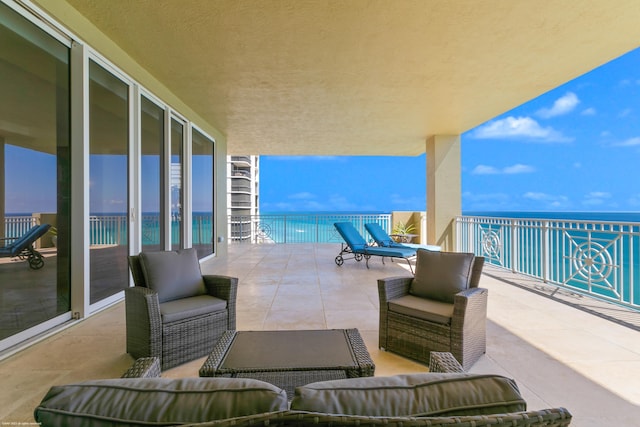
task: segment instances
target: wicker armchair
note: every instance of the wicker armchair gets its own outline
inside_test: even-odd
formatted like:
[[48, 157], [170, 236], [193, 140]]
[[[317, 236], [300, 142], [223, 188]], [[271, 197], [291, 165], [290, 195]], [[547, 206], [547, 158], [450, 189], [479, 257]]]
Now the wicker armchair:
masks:
[[175, 252], [144, 252], [139, 255], [129, 257], [129, 264], [136, 286], [125, 289], [126, 325], [126, 342], [127, 352], [135, 358], [148, 357], [160, 357], [162, 370], [205, 356], [226, 330], [234, 330], [236, 326], [236, 312], [237, 278], [211, 275], [202, 275], [195, 250], [188, 249]]
[[450, 352], [467, 371], [486, 351], [486, 327], [487, 289], [477, 288], [485, 258], [463, 253], [433, 252], [419, 249], [417, 256], [415, 277], [394, 277], [378, 280], [380, 306], [379, 329], [379, 347], [425, 364], [429, 364], [430, 352]]

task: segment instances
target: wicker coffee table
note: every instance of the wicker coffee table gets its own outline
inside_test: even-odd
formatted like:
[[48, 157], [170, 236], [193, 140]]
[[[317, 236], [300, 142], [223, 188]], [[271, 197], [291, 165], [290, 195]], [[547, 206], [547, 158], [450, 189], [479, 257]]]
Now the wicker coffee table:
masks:
[[293, 398], [295, 387], [318, 381], [370, 376], [374, 376], [375, 366], [357, 329], [336, 329], [332, 330], [243, 331], [226, 331], [220, 339], [199, 371], [200, 377], [225, 377], [252, 378], [268, 382], [286, 390], [289, 399]]

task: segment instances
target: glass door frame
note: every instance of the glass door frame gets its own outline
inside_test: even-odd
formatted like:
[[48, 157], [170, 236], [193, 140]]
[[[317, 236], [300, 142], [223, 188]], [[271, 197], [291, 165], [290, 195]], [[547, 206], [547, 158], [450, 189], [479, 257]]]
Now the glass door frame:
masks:
[[[82, 180], [74, 180], [77, 186], [82, 185], [82, 204], [81, 213], [72, 209], [72, 223], [82, 223], [81, 232], [82, 236], [72, 240], [72, 252], [82, 253], [81, 257], [72, 256], [72, 307], [75, 301], [74, 317], [85, 317], [90, 314], [101, 310], [123, 299], [125, 291], [120, 291], [94, 303], [90, 303], [90, 288], [91, 284], [90, 273], [90, 172], [90, 141], [89, 128], [90, 124], [89, 109], [89, 60], [93, 61], [128, 86], [128, 158], [127, 201], [129, 205], [127, 209], [130, 224], [131, 216], [131, 202], [133, 190], [131, 175], [131, 166], [137, 139], [134, 131], [136, 116], [134, 112], [137, 106], [136, 97], [136, 82], [123, 72], [90, 48], [85, 45], [78, 44], [82, 51], [82, 99], [78, 103], [82, 105], [81, 116], [74, 116], [72, 106], [72, 117], [82, 117], [82, 142], [75, 141], [72, 135], [72, 145], [82, 145], [76, 150], [82, 150], [81, 156], [71, 156], [83, 164], [77, 166], [81, 171]], [[82, 282], [78, 283], [73, 281], [76, 269], [82, 276]], [[128, 248], [127, 253], [131, 250], [131, 240], [127, 241]], [[78, 266], [73, 265], [74, 258], [77, 262]], [[79, 101], [72, 96], [72, 101]], [[80, 216], [82, 221], [76, 221]], [[126, 235], [130, 236], [131, 230]]]
[[164, 243], [164, 250], [173, 250], [172, 235], [172, 215], [171, 178], [172, 134], [171, 129], [174, 121], [181, 125], [183, 130], [180, 143], [181, 153], [181, 165], [180, 170], [181, 188], [180, 201], [181, 207], [180, 216], [181, 220], [179, 232], [181, 237], [178, 250], [190, 247], [191, 243], [191, 232], [188, 228], [186, 218], [190, 221], [191, 215], [190, 200], [190, 185], [187, 181], [186, 171], [190, 166], [190, 162], [189, 155], [190, 151], [191, 131], [188, 120], [173, 110], [167, 109], [165, 116], [165, 136], [166, 140], [165, 149], [163, 183], [163, 189], [165, 193], [164, 201], [164, 208], [167, 214], [167, 220], [163, 223], [165, 236]]
[[[189, 155], [188, 159], [189, 163], [189, 173], [187, 174], [189, 193], [189, 212], [193, 221], [193, 169], [193, 131], [195, 130], [207, 139], [212, 143], [213, 154], [212, 163], [213, 170], [212, 183], [213, 194], [212, 195], [213, 200], [212, 207], [212, 253], [200, 259], [200, 263], [216, 256], [218, 240], [217, 235], [217, 221], [216, 223], [218, 202], [217, 197], [217, 172], [218, 164], [216, 163], [217, 155], [217, 141], [206, 132], [198, 126], [189, 122], [189, 141], [188, 145]], [[189, 226], [189, 244], [193, 247], [193, 227]]]
[[[69, 311], [59, 314], [41, 323], [23, 330], [2, 340], [1, 339], [0, 351], [4, 357], [13, 354], [21, 349], [15, 347], [24, 342], [30, 339], [41, 334], [45, 334], [53, 328], [55, 328], [71, 320], [73, 311], [73, 303], [72, 301]], [[51, 22], [36, 18], [33, 13], [25, 8], [24, 5], [12, 0], [3, 0], [3, 4], [33, 25], [69, 49], [70, 92], [73, 79], [73, 55], [72, 51], [73, 43], [72, 38], [62, 31]], [[69, 297], [72, 297], [73, 287], [70, 279], [70, 293]], [[71, 94], [69, 94], [69, 102], [73, 105], [73, 99]], [[73, 126], [73, 117], [70, 113], [70, 126]], [[37, 12], [40, 10], [34, 7], [33, 9]], [[72, 270], [72, 264], [68, 267]], [[71, 196], [73, 203], [73, 192]], [[73, 216], [71, 215], [71, 220], [73, 222]], [[68, 166], [72, 169], [72, 164]]]

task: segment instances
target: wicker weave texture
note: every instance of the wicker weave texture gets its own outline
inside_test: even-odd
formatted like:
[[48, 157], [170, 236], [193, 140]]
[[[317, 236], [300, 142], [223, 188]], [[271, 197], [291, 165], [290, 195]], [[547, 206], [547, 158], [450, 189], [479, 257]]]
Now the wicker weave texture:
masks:
[[146, 357], [144, 358], [140, 358], [134, 361], [133, 365], [123, 374], [121, 378], [157, 378], [161, 376], [160, 359], [156, 357]]
[[454, 358], [452, 354], [448, 352], [431, 352], [430, 356], [429, 371], [436, 373], [463, 373], [465, 372], [463, 368], [458, 361]]
[[187, 321], [164, 324], [162, 330], [162, 339], [163, 343], [162, 354], [162, 366], [163, 370], [173, 367], [198, 358], [206, 356], [226, 329], [228, 322], [228, 314], [226, 310], [225, 311], [197, 317], [191, 318]]

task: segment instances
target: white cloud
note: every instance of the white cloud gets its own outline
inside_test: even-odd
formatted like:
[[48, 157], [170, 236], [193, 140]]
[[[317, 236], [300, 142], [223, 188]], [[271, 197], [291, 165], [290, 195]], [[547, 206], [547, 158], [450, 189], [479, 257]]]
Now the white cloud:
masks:
[[541, 117], [546, 119], [557, 116], [566, 114], [574, 110], [580, 102], [576, 94], [572, 92], [568, 92], [563, 96], [556, 100], [551, 108], [544, 108], [539, 110], [536, 114]]
[[564, 136], [559, 132], [550, 127], [543, 128], [537, 121], [529, 117], [516, 117], [510, 116], [504, 119], [493, 121], [479, 127], [472, 133], [472, 137], [479, 139], [523, 139], [541, 142], [569, 142], [571, 139]]
[[640, 144], [640, 137], [634, 137], [620, 142], [614, 143], [611, 145], [624, 147], [639, 146]]
[[512, 174], [531, 173], [535, 171], [536, 170], [532, 166], [520, 164], [515, 164], [515, 165], [503, 168], [503, 173], [508, 174]]
[[586, 195], [587, 198], [610, 198], [611, 196], [611, 194], [607, 192], [603, 192], [593, 191], [595, 192], [591, 192]]
[[498, 174], [499, 172], [495, 167], [483, 165], [479, 165], [475, 167], [471, 173], [474, 174], [479, 175]]
[[471, 173], [475, 175], [483, 175], [506, 174], [511, 174], [530, 173], [536, 171], [532, 166], [520, 164], [514, 164], [516, 165], [509, 166], [499, 169], [493, 166], [483, 165], [479, 165], [474, 168]]
[[535, 192], [528, 192], [523, 195], [524, 198], [526, 198], [534, 200], [547, 200], [553, 197], [545, 193]]
[[595, 108], [587, 108], [581, 112], [581, 115], [588, 116], [595, 116], [597, 113]]

